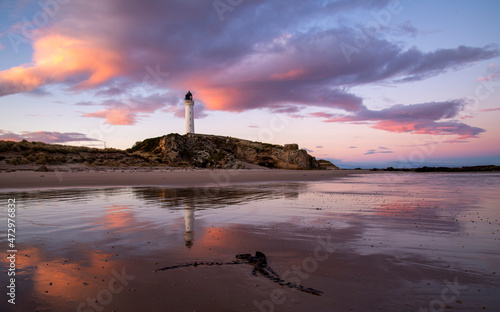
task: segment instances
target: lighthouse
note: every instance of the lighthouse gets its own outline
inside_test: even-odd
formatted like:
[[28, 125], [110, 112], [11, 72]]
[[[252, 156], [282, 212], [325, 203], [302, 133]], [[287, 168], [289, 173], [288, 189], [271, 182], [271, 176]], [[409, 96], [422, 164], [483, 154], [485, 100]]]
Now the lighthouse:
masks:
[[185, 128], [186, 134], [193, 133], [194, 133], [194, 112], [193, 110], [194, 102], [192, 94], [189, 90], [188, 92], [185, 96], [184, 105], [185, 103]]

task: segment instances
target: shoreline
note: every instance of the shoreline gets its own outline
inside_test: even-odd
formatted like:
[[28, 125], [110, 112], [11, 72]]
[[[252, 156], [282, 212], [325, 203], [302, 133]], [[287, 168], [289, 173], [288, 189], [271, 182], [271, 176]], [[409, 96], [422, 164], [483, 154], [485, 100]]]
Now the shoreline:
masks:
[[236, 184], [272, 182], [299, 182], [327, 180], [348, 175], [372, 173], [368, 170], [306, 170], [264, 169], [170, 169], [159, 169], [119, 170], [108, 171], [104, 170], [96, 171], [52, 171], [46, 172], [26, 171], [0, 172], [0, 190], [4, 191], [20, 189], [34, 189], [92, 187], [159, 186], [170, 187], [221, 187]]

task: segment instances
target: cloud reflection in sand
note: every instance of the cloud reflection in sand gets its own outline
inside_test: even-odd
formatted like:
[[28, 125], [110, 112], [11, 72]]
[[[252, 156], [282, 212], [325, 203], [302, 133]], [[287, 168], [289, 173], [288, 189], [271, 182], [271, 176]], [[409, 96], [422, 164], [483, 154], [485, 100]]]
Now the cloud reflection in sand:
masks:
[[[458, 277], [461, 283], [481, 289], [482, 300], [471, 290], [463, 293], [463, 308], [473, 308], [477, 305], [496, 303], [493, 294], [499, 287], [498, 270], [500, 213], [497, 209], [499, 176], [492, 174], [473, 175], [467, 174], [371, 174], [321, 182], [258, 184], [211, 189], [126, 188], [55, 190], [1, 193], [1, 197], [16, 197], [19, 203], [17, 220], [19, 224], [19, 299], [27, 309], [74, 310], [78, 304], [107, 286], [112, 270], [120, 271], [122, 267], [137, 277], [121, 296], [115, 296], [109, 308], [126, 311], [145, 298], [158, 300], [179, 310], [198, 309], [206, 298], [215, 310], [229, 306], [234, 309], [251, 310], [251, 300], [265, 300], [274, 287], [265, 283], [251, 289], [247, 286], [262, 283], [238, 268], [208, 268], [186, 269], [162, 275], [152, 273], [154, 268], [200, 260], [232, 260], [237, 253], [265, 252], [278, 274], [295, 266], [313, 251], [316, 238], [331, 236], [335, 246], [336, 252], [312, 274], [310, 282], [328, 293], [320, 299], [303, 297], [287, 290], [287, 307], [292, 311], [314, 307], [318, 311], [327, 310], [334, 304], [347, 309], [368, 307], [380, 298], [391, 298], [385, 303], [389, 310], [397, 310], [402, 301], [417, 302], [424, 307], [443, 287], [441, 281]], [[192, 302], [188, 298], [194, 291], [203, 300]], [[236, 294], [230, 299], [219, 295], [230, 291]], [[166, 294], [158, 299], [158, 289], [164, 289]], [[1, 264], [4, 268], [8, 263], [2, 258]], [[362, 301], [356, 299], [357, 294], [364, 296]], [[203, 294], [194, 285], [195, 281]]]

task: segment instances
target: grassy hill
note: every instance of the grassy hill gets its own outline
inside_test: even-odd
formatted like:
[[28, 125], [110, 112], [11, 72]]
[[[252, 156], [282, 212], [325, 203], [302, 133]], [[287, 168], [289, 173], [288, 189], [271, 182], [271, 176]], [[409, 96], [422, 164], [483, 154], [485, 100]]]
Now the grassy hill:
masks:
[[49, 144], [41, 142], [29, 142], [24, 140], [20, 142], [4, 141], [0, 141], [0, 166], [4, 167], [11, 165], [28, 167], [38, 165], [76, 165], [117, 167], [122, 166], [153, 166], [162, 165], [158, 161], [139, 155], [127, 152], [122, 150], [110, 148], [102, 149], [65, 145]]

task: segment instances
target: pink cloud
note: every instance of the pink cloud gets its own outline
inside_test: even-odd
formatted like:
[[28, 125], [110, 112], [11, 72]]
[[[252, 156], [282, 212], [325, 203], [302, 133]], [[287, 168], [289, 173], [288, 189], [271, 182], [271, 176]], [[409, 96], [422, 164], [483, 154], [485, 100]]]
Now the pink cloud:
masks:
[[105, 109], [90, 113], [83, 114], [82, 117], [93, 117], [106, 119], [106, 123], [116, 125], [132, 125], [136, 124], [139, 118], [152, 113], [162, 108], [167, 104], [168, 97], [159, 94], [155, 94], [148, 97], [137, 96], [128, 98], [122, 101], [118, 100], [108, 100], [99, 104], [105, 107]]
[[479, 111], [483, 112], [496, 111], [500, 110], [500, 108], [489, 108], [487, 109], [482, 109]]
[[311, 115], [311, 116], [319, 118], [325, 118], [330, 120], [333, 119], [335, 119], [339, 116], [330, 113], [322, 112], [314, 112], [309, 114]]
[[96, 87], [123, 73], [123, 55], [115, 51], [106, 48], [104, 44], [95, 38], [91, 37], [79, 38], [50, 32], [37, 36], [33, 41], [33, 63], [13, 67], [0, 72], [0, 96], [15, 93], [31, 91], [43, 85], [64, 82], [72, 79], [78, 81], [71, 86], [75, 89], [86, 89]]
[[[84, 102], [79, 104], [86, 106], [100, 105], [105, 107], [104, 109], [94, 112], [82, 114], [83, 117], [87, 117], [102, 118], [106, 120], [106, 123], [116, 125], [135, 125], [140, 119], [158, 111], [173, 113], [176, 117], [184, 118], [184, 106], [182, 102], [180, 94], [170, 93], [156, 93], [146, 97], [140, 96], [124, 96], [120, 99], [107, 100], [100, 103]], [[196, 103], [195, 118], [202, 118], [206, 116], [204, 106], [200, 103]]]
[[399, 121], [385, 120], [383, 121], [379, 121], [372, 127], [376, 129], [386, 130], [385, 131], [401, 133], [406, 132], [416, 132], [418, 124], [417, 122], [403, 121], [404, 122]]
[[355, 112], [350, 115], [339, 115], [323, 112], [317, 112], [310, 114], [311, 116], [325, 119], [323, 122], [373, 123], [372, 128], [378, 129], [390, 132], [441, 135], [459, 135], [460, 140], [476, 137], [485, 130], [484, 129], [470, 126], [461, 122], [450, 120], [449, 119], [457, 117], [467, 104], [462, 100], [455, 100], [444, 102], [433, 102], [408, 105], [398, 104], [382, 110], [377, 111], [366, 109]]
[[116, 108], [111, 108], [91, 113], [84, 114], [83, 117], [91, 117], [102, 118], [106, 119], [106, 123], [116, 125], [134, 125], [137, 121], [137, 117], [136, 115], [137, 111], [133, 112], [129, 107], [118, 107]]
[[489, 81], [496, 80], [499, 76], [500, 78], [500, 69], [497, 67], [496, 67], [494, 63], [490, 64], [487, 70], [488, 75], [484, 77], [479, 77], [481, 78], [476, 79], [476, 81]]

